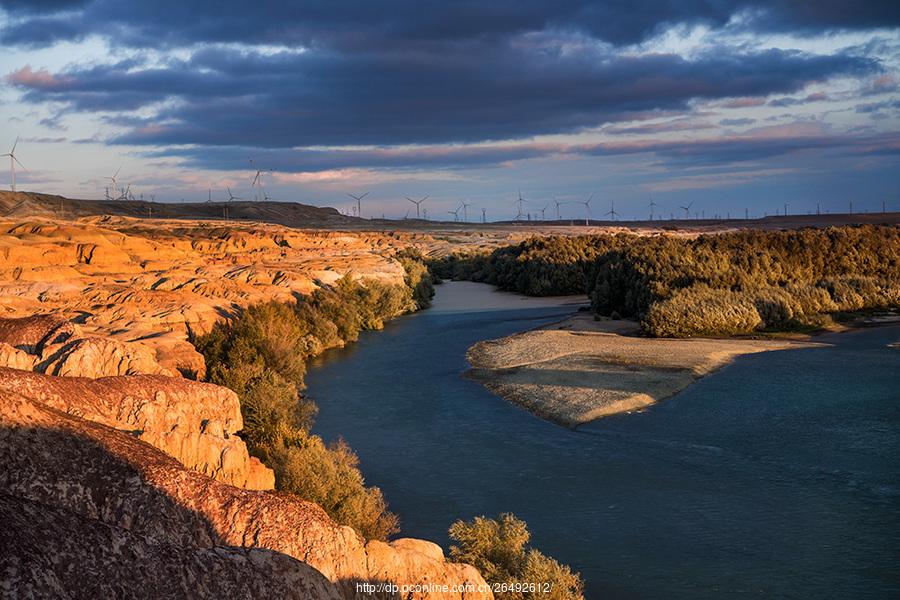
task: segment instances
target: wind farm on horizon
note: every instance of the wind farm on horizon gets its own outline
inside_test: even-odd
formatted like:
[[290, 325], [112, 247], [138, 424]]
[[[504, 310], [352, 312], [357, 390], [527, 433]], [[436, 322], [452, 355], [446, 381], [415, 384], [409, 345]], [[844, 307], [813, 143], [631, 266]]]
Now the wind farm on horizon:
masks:
[[[598, 194], [592, 193], [582, 200], [572, 194], [528, 199], [518, 190], [511, 204], [516, 212], [489, 220], [488, 214], [499, 212], [497, 200], [477, 202], [461, 199], [450, 201], [427, 194], [419, 197], [381, 198], [381, 203], [403, 201], [412, 206], [402, 215], [388, 216], [382, 211], [380, 218], [373, 216], [378, 211], [369, 209], [364, 201], [373, 199], [371, 189], [360, 193], [345, 192], [353, 202], [348, 206], [334, 208], [343, 216], [368, 221], [378, 221], [466, 225], [563, 226], [578, 227], [655, 223], [692, 224], [737, 222], [772, 218], [877, 214], [888, 215], [894, 207], [884, 198], [878, 206], [859, 210], [859, 202], [854, 210], [854, 199], [847, 200], [847, 212], [823, 210], [819, 201], [806, 203], [807, 211], [790, 211], [791, 205], [803, 205], [802, 201], [785, 202], [773, 211], [752, 211], [750, 207], [743, 207], [742, 218], [732, 217], [731, 211], [711, 208], [707, 217], [707, 208], [695, 207], [696, 200], [668, 205], [669, 216], [665, 218], [666, 204], [657, 202], [652, 193], [648, 194], [647, 218], [632, 213], [628, 218], [616, 208], [616, 197], [609, 198], [609, 209], [602, 213], [602, 218], [595, 218], [591, 212]], [[276, 170], [259, 166], [249, 157], [249, 175], [245, 178], [228, 178], [207, 186], [205, 204], [221, 206], [221, 218], [229, 220], [229, 206], [239, 202], [262, 203], [292, 203], [290, 200], [272, 198], [264, 180]], [[136, 192], [134, 184], [122, 182], [122, 165], [111, 174], [101, 178], [108, 182], [101, 195], [105, 202], [146, 203], [146, 216], [152, 217], [157, 193]], [[20, 139], [17, 135], [9, 152], [0, 156], [10, 160], [10, 190], [14, 193], [19, 191], [16, 180], [17, 170], [30, 172], [19, 158]], [[186, 202], [182, 199], [162, 203], [192, 205], [198, 202]], [[555, 218], [547, 219], [547, 211], [553, 205]], [[239, 184], [242, 180], [247, 182], [243, 192]], [[449, 216], [443, 219], [435, 218], [436, 214]], [[232, 181], [238, 182], [238, 187], [232, 188]], [[470, 218], [470, 208], [477, 217]], [[410, 215], [414, 206], [415, 216]], [[505, 201], [500, 200], [501, 209]]]

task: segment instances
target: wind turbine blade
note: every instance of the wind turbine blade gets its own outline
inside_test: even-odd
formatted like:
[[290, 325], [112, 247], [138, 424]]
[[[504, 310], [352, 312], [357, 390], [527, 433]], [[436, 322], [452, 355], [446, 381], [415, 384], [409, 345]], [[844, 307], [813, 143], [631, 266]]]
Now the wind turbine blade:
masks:
[[18, 163], [20, 167], [22, 167], [23, 170], [28, 171], [28, 170], [18, 159], [18, 158], [13, 155], [12, 156], [13, 160], [17, 163]]
[[368, 196], [370, 192], [365, 192], [361, 197], [360, 195], [359, 200], [361, 200]]
[[20, 139], [18, 134], [10, 153], [11, 155], [14, 154], [16, 148], [19, 140]]
[[113, 177], [113, 179], [117, 177], [118, 176], [120, 172], [122, 167], [120, 166], [115, 173]]

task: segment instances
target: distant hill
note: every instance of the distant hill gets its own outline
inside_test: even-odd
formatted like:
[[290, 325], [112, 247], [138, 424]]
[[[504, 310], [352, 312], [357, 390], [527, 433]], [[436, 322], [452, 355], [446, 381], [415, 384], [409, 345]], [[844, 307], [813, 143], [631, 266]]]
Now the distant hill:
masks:
[[298, 228], [351, 229], [383, 229], [415, 231], [462, 230], [477, 231], [498, 230], [522, 232], [532, 230], [536, 233], [596, 233], [613, 228], [637, 230], [660, 230], [706, 232], [739, 229], [773, 230], [863, 224], [900, 225], [900, 212], [839, 214], [801, 214], [750, 219], [701, 219], [625, 220], [610, 221], [591, 219], [589, 228], [583, 226], [583, 219], [569, 219], [557, 221], [497, 221], [484, 224], [476, 222], [427, 221], [416, 219], [366, 219], [342, 215], [335, 208], [311, 206], [294, 202], [250, 201], [183, 203], [158, 203], [139, 200], [129, 201], [83, 200], [41, 193], [0, 191], [0, 218], [25, 218], [29, 217], [64, 218], [109, 215], [137, 218], [239, 220], [273, 223]]
[[71, 199], [56, 195], [28, 192], [14, 192], [2, 191], [0, 195], [0, 217], [55, 217], [70, 218], [100, 215], [108, 215], [144, 218], [234, 220], [247, 220], [274, 223], [295, 227], [344, 227], [362, 224], [364, 220], [343, 215], [333, 208], [323, 208], [293, 202], [253, 201], [186, 203], [161, 203], [138, 200], [132, 201], [115, 201]]

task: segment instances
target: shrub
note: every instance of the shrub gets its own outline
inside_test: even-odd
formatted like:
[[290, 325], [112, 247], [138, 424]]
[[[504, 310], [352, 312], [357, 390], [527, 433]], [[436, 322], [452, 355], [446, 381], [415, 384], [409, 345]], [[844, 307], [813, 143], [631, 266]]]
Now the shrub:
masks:
[[[388, 511], [380, 491], [376, 488], [367, 488], [358, 466], [358, 458], [343, 441], [327, 447], [319, 437], [309, 434], [317, 409], [315, 403], [301, 395], [306, 360], [328, 348], [355, 340], [363, 329], [380, 329], [386, 320], [418, 307], [413, 287], [387, 284], [376, 280], [355, 281], [345, 275], [332, 286], [319, 289], [295, 305], [270, 302], [249, 306], [228, 323], [217, 323], [208, 334], [191, 340], [208, 362], [207, 381], [229, 387], [239, 395], [244, 426], [240, 433], [252, 455], [256, 456], [275, 471], [277, 488], [319, 504], [337, 522], [354, 527], [361, 534], [369, 538], [384, 539], [397, 531], [397, 517]], [[417, 286], [421, 302], [429, 295], [425, 276], [410, 256], [407, 282]]]
[[399, 530], [397, 516], [388, 511], [380, 489], [366, 486], [359, 467], [358, 457], [343, 440], [328, 446], [317, 436], [298, 430], [283, 435], [279, 441], [266, 447], [263, 453], [265, 463], [275, 471], [278, 489], [291, 493], [320, 505], [335, 521], [352, 527], [366, 538], [384, 540]]
[[430, 306], [434, 294], [433, 279], [420, 252], [414, 249], [407, 249], [398, 253], [396, 257], [403, 267], [406, 273], [405, 284], [411, 291], [413, 300], [417, 309], [423, 309]]
[[[746, 301], [752, 302], [764, 326], [777, 328], [822, 321], [814, 316], [825, 312], [896, 306], [900, 303], [900, 228], [880, 225], [769, 232], [750, 231], [700, 236], [693, 239], [670, 237], [636, 237], [597, 257], [588, 290], [595, 312], [606, 315], [616, 312], [641, 319], [649, 333], [659, 335], [727, 334], [745, 330], [749, 325]], [[738, 303], [730, 311], [722, 304], [729, 299]], [[670, 324], [662, 323], [667, 316], [676, 320]], [[695, 287], [695, 293], [682, 292]]]
[[670, 298], [652, 305], [642, 321], [642, 326], [651, 335], [663, 337], [687, 337], [701, 335], [732, 335], [752, 332], [761, 325], [762, 321], [753, 302], [745, 294], [712, 288], [704, 284], [699, 284], [679, 291]]
[[579, 574], [527, 545], [530, 537], [526, 524], [511, 514], [505, 512], [497, 519], [476, 516], [472, 521], [458, 520], [450, 526], [449, 535], [456, 543], [450, 547], [450, 558], [455, 561], [471, 564], [479, 570], [487, 582], [500, 584], [518, 582], [542, 584], [549, 584], [549, 593], [543, 593], [544, 590], [499, 592], [496, 596], [499, 600], [515, 600], [535, 598], [551, 598], [555, 600], [583, 599], [583, 584]]

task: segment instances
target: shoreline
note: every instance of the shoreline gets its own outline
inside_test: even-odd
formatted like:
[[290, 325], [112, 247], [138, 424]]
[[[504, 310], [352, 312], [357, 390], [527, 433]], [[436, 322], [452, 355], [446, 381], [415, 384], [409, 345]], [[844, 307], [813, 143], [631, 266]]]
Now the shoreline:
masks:
[[738, 356], [759, 352], [819, 347], [825, 344], [809, 341], [813, 336], [806, 334], [783, 338], [748, 339], [744, 338], [655, 338], [637, 337], [638, 325], [634, 321], [616, 320], [594, 321], [593, 314], [578, 312], [559, 321], [497, 339], [478, 342], [468, 349], [466, 357], [471, 367], [463, 375], [482, 384], [494, 394], [527, 410], [536, 416], [570, 429], [607, 416], [641, 410], [672, 397], [700, 379], [730, 363]]

